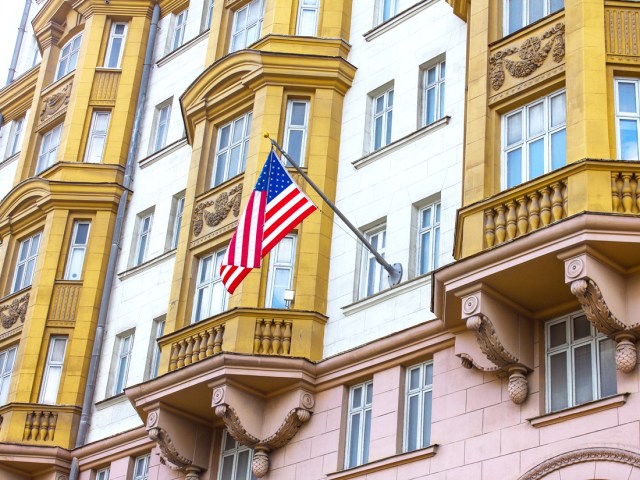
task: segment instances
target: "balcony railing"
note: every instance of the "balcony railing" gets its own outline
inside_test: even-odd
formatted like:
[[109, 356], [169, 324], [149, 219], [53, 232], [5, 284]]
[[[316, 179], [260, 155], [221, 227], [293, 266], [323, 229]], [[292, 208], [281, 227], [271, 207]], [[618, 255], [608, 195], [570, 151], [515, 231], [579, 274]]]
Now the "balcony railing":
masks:
[[0, 414], [2, 421], [0, 432], [0, 442], [24, 443], [51, 446], [60, 446], [64, 448], [71, 448], [74, 443], [75, 431], [80, 418], [81, 408], [76, 406], [62, 405], [49, 405], [25, 403], [10, 403], [0, 407]]

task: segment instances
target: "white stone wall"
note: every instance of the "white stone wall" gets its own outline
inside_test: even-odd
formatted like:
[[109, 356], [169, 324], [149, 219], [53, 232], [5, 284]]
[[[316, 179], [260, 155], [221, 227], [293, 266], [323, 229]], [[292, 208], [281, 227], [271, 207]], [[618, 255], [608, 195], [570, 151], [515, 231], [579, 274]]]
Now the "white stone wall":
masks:
[[[466, 24], [454, 15], [446, 1], [419, 2], [413, 15], [399, 15], [364, 37], [373, 27], [374, 0], [367, 0], [353, 4], [349, 61], [358, 68], [353, 85], [345, 96], [337, 190], [337, 205], [356, 226], [363, 229], [385, 222], [387, 231], [385, 258], [391, 263], [402, 263], [404, 270], [401, 286], [361, 300], [358, 293], [362, 246], [337, 218], [333, 233], [328, 301], [329, 321], [325, 330], [325, 355], [329, 356], [434, 317], [429, 310], [431, 289], [430, 275], [415, 278], [417, 242], [416, 226], [418, 209], [425, 202], [441, 198], [441, 215], [440, 266], [452, 261], [453, 236], [456, 210], [460, 204], [463, 148]], [[444, 115], [450, 117], [448, 124], [418, 132], [408, 140], [401, 140], [390, 149], [369, 157], [371, 114], [371, 93], [383, 86], [393, 83], [394, 97], [391, 143], [420, 130], [421, 94], [421, 67], [434, 59], [446, 59]]]

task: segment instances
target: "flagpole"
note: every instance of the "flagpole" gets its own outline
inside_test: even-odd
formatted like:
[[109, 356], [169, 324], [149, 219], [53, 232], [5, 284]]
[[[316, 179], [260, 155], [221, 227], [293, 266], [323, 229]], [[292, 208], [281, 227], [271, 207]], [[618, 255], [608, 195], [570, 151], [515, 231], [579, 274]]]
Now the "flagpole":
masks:
[[278, 143], [270, 137], [269, 133], [265, 131], [264, 137], [270, 140], [271, 144], [289, 161], [294, 168], [318, 194], [350, 229], [364, 245], [374, 256], [375, 260], [388, 272], [388, 282], [391, 287], [398, 285], [401, 281], [403, 269], [401, 263], [396, 263], [392, 265], [387, 262], [371, 244], [366, 238], [347, 218], [310, 178]]

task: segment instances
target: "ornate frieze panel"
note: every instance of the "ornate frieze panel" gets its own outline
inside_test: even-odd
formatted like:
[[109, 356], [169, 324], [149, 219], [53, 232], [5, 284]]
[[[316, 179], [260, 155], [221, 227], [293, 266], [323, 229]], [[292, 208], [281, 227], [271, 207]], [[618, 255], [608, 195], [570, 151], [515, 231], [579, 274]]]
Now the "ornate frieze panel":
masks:
[[605, 40], [607, 56], [609, 61], [628, 63], [636, 63], [640, 61], [638, 45], [638, 40], [640, 37], [640, 9], [632, 7], [630, 8], [608, 7], [605, 10]]
[[43, 128], [56, 118], [65, 113], [68, 105], [72, 88], [71, 79], [49, 92], [43, 98], [39, 114], [40, 128]]
[[197, 204], [194, 210], [193, 223], [193, 233], [195, 237], [199, 237], [203, 232], [208, 234], [210, 230], [226, 222], [231, 214], [231, 219], [239, 217], [243, 185], [241, 183], [236, 185], [228, 191], [222, 192], [210, 200], [201, 202]]
[[5, 330], [9, 329], [19, 321], [24, 324], [28, 303], [31, 294], [27, 293], [19, 297], [14, 298], [8, 302], [0, 306], [0, 322]]

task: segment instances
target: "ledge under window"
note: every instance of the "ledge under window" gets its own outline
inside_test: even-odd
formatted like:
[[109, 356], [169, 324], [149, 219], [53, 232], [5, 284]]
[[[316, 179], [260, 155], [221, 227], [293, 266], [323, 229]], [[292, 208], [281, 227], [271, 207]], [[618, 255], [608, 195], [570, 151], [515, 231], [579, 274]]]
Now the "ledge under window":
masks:
[[378, 471], [385, 470], [428, 458], [433, 457], [436, 453], [438, 445], [434, 444], [426, 448], [396, 455], [389, 457], [373, 461], [363, 465], [337, 472], [331, 473], [326, 476], [327, 480], [345, 480], [355, 478], [363, 478]]
[[204, 38], [208, 37], [210, 30], [206, 29], [201, 33], [197, 36], [183, 44], [176, 49], [168, 53], [163, 57], [156, 62], [157, 67], [161, 67], [168, 63], [173, 59], [180, 55], [184, 52], [188, 50], [200, 42]]
[[120, 280], [124, 280], [129, 277], [136, 275], [158, 264], [171, 257], [175, 256], [176, 252], [176, 248], [161, 255], [157, 256], [138, 265], [127, 270], [117, 274]]
[[393, 17], [386, 21], [380, 24], [363, 34], [366, 41], [370, 41], [417, 14], [438, 1], [439, 0], [423, 0], [398, 13]]
[[141, 169], [145, 168], [153, 164], [163, 158], [176, 151], [182, 147], [187, 144], [187, 137], [183, 137], [178, 140], [168, 145], [148, 156], [142, 159], [138, 162]]
[[0, 169], [8, 165], [20, 157], [20, 151], [19, 151], [14, 154], [0, 161]]
[[528, 419], [532, 426], [538, 428], [570, 420], [575, 418], [592, 414], [601, 411], [619, 407], [625, 404], [629, 393], [622, 393], [616, 395], [593, 401], [540, 416]]
[[117, 404], [122, 403], [128, 400], [128, 399], [123, 391], [122, 393], [106, 398], [95, 403], [95, 407], [97, 411], [99, 411], [109, 407]]

